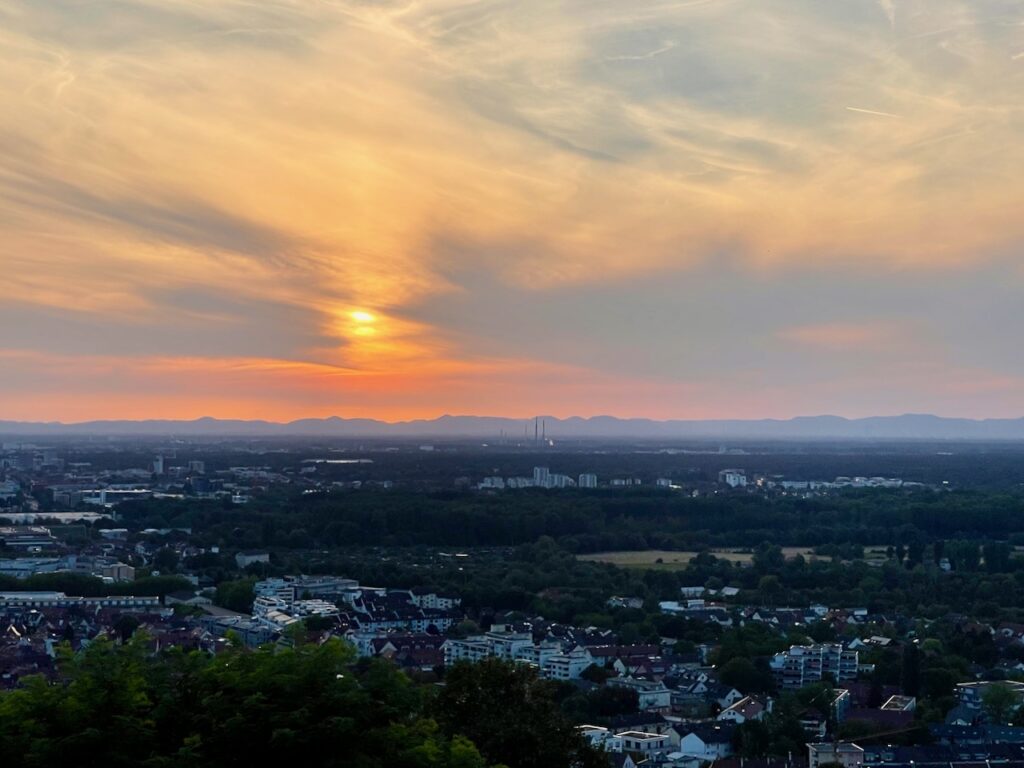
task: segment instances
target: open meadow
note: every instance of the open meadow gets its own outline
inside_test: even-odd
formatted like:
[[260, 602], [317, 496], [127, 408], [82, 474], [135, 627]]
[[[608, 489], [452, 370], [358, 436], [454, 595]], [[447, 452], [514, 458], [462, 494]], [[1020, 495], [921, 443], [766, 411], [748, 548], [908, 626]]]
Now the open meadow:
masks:
[[[578, 555], [578, 559], [588, 561], [610, 563], [623, 568], [661, 570], [683, 570], [698, 553], [691, 551], [635, 550], [631, 551], [603, 552]], [[733, 548], [709, 550], [715, 557], [742, 564], [750, 564], [754, 558], [752, 550]], [[814, 556], [811, 548], [801, 547], [783, 547], [784, 556], [788, 559], [801, 555], [809, 559]]]

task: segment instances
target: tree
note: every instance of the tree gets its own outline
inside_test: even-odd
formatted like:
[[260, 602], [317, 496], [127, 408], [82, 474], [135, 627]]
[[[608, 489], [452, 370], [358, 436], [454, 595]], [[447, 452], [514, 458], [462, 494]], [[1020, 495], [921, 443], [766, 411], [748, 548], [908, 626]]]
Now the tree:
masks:
[[128, 642], [134, 634], [136, 630], [140, 625], [139, 619], [135, 616], [131, 614], [122, 614], [113, 622], [113, 627], [118, 634], [121, 643], [123, 644]]
[[254, 597], [254, 587], [256, 579], [250, 578], [241, 580], [220, 582], [217, 586], [214, 602], [219, 606], [239, 612], [249, 612], [252, 608]]
[[583, 679], [601, 686], [610, 678], [615, 676], [616, 674], [613, 670], [607, 669], [596, 664], [592, 664], [580, 674], [582, 680]]
[[933, 544], [933, 559], [936, 565], [939, 565], [945, 556], [945, 542], [941, 539], [937, 539]]
[[982, 702], [983, 708], [991, 720], [997, 724], [1004, 724], [1008, 722], [1012, 714], [1017, 708], [1019, 703], [1017, 695], [1008, 685], [996, 683], [986, 687], [982, 695]]
[[910, 541], [907, 547], [907, 557], [906, 564], [909, 569], [914, 566], [922, 563], [925, 549], [925, 543], [919, 539], [915, 539]]
[[487, 659], [477, 664], [457, 663], [448, 672], [445, 685], [434, 704], [433, 711], [443, 731], [452, 736], [459, 734], [469, 738], [488, 762], [501, 762], [512, 768], [562, 768], [570, 764], [585, 768], [600, 766], [601, 756], [586, 745], [570, 722], [562, 715], [554, 701], [552, 683], [539, 678], [534, 669], [496, 659]]
[[883, 699], [884, 695], [882, 686], [878, 676], [872, 676], [867, 701], [867, 707], [871, 709], [877, 709], [881, 707], [883, 703]]
[[722, 666], [719, 672], [719, 678], [721, 682], [737, 689], [742, 693], [747, 694], [766, 690], [766, 681], [765, 676], [748, 657], [735, 657]]
[[712, 576], [706, 580], [705, 585], [704, 585], [706, 589], [714, 592], [720, 591], [725, 585], [724, 581], [720, 577]]
[[931, 667], [923, 671], [921, 693], [929, 699], [938, 699], [945, 696], [949, 696], [953, 691], [956, 684], [961, 678], [957, 673], [949, 669], [941, 667]]
[[178, 565], [179, 559], [178, 553], [174, 549], [165, 546], [158, 550], [154, 557], [153, 565], [155, 569], [159, 570], [162, 574], [173, 573]]
[[966, 571], [970, 572], [977, 571], [980, 563], [980, 550], [976, 541], [957, 541], [948, 543], [947, 548], [950, 552], [954, 568], [958, 571]]
[[784, 554], [779, 546], [765, 542], [758, 547], [752, 558], [754, 567], [759, 573], [777, 573], [785, 566], [785, 559]]
[[86, 768], [144, 766], [163, 768], [235, 767], [275, 764], [300, 757], [310, 768], [487, 768], [488, 763], [468, 737], [447, 734], [423, 713], [424, 695], [397, 668], [376, 660], [355, 666], [353, 649], [339, 640], [287, 649], [268, 647], [254, 652], [228, 648], [215, 656], [176, 649], [154, 657], [144, 637], [121, 646], [100, 638], [78, 655], [65, 646], [58, 652], [63, 685], [50, 685], [41, 677], [27, 679], [23, 688], [0, 695], [0, 764], [39, 768], [61, 763], [72, 753], [74, 765]]
[[449, 768], [486, 768], [486, 764], [475, 745], [470, 741], [464, 737], [456, 735], [452, 740], [449, 750]]
[[459, 639], [467, 637], [476, 634], [480, 633], [480, 628], [478, 624], [470, 619], [464, 618], [449, 631], [449, 636]]
[[733, 740], [733, 745], [741, 757], [752, 758], [762, 757], [767, 754], [770, 748], [772, 736], [768, 726], [763, 722], [755, 720], [749, 720], [737, 726]]
[[597, 720], [636, 713], [638, 709], [639, 696], [635, 690], [617, 686], [604, 685], [586, 694], [577, 694], [569, 697], [562, 705], [563, 710], [576, 721], [591, 722]]
[[992, 573], [1001, 573], [1010, 570], [1013, 549], [1007, 542], [988, 542], [983, 547], [985, 566], [986, 570]]
[[905, 645], [902, 656], [900, 677], [901, 689], [906, 696], [918, 696], [920, 691], [920, 652], [915, 642], [909, 642]]
[[782, 592], [782, 587], [778, 575], [770, 574], [762, 577], [759, 582], [758, 586], [758, 590], [763, 599], [771, 605]]

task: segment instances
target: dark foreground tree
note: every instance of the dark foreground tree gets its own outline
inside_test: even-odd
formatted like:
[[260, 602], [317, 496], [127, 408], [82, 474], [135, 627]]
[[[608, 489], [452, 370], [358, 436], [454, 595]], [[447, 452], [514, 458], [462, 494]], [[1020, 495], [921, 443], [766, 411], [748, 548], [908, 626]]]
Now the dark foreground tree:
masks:
[[462, 734], [474, 743], [488, 762], [505, 764], [511, 768], [607, 768], [607, 758], [601, 753], [589, 748], [555, 702], [555, 684], [539, 678], [535, 670], [523, 665], [488, 659], [476, 664], [458, 663], [449, 671], [444, 688], [434, 703], [433, 714], [446, 734]]
[[[352, 649], [338, 640], [290, 649], [267, 648], [254, 652], [232, 649], [214, 656], [177, 650], [155, 657], [148, 653], [146, 639], [137, 637], [123, 646], [99, 640], [76, 657], [66, 650], [60, 665], [62, 679], [54, 685], [41, 678], [29, 679], [24, 688], [0, 696], [0, 765], [32, 767], [65, 764], [88, 767], [198, 768], [285, 764], [346, 768], [484, 768], [489, 765], [467, 738], [440, 729], [436, 722], [424, 716], [424, 694], [406, 676], [386, 663], [355, 664]], [[541, 729], [542, 721], [525, 704], [518, 713]], [[565, 732], [557, 727], [550, 732], [555, 741], [565, 740]], [[480, 693], [500, 700], [502, 690]], [[548, 712], [546, 703], [539, 702], [539, 710]]]

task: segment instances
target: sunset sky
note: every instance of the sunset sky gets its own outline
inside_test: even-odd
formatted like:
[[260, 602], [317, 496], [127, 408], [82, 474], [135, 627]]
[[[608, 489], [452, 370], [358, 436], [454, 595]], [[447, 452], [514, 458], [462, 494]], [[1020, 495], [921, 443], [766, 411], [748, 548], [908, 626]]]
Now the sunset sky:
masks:
[[453, 413], [755, 418], [825, 413], [853, 416], [922, 412], [971, 417], [1024, 416], [1024, 4], [1018, 0], [222, 0], [0, 0], [0, 419], [77, 421], [96, 418], [292, 418], [333, 415], [402, 419]]

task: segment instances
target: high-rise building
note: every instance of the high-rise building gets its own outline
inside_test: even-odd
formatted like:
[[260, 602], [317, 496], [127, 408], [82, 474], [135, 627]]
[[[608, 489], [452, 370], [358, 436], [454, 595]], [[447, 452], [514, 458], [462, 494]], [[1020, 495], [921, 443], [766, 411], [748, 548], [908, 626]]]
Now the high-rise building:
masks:
[[770, 666], [780, 687], [787, 690], [796, 690], [812, 683], [827, 680], [838, 682], [852, 680], [857, 676], [859, 664], [859, 656], [857, 651], [844, 648], [841, 643], [792, 646], [788, 651], [777, 654], [770, 662]]
[[747, 478], [744, 470], [740, 469], [725, 469], [719, 472], [719, 482], [732, 488], [743, 487], [747, 486]]
[[573, 486], [575, 484], [571, 477], [563, 474], [551, 474], [549, 477], [549, 487], [556, 488], [564, 488]]
[[534, 467], [533, 474], [534, 486], [546, 488], [550, 487], [550, 472], [548, 467]]
[[578, 487], [583, 488], [597, 488], [598, 483], [596, 474], [588, 473], [579, 474], [578, 483]]
[[157, 475], [164, 475], [164, 457], [161, 455], [157, 455], [153, 461], [153, 473]]

